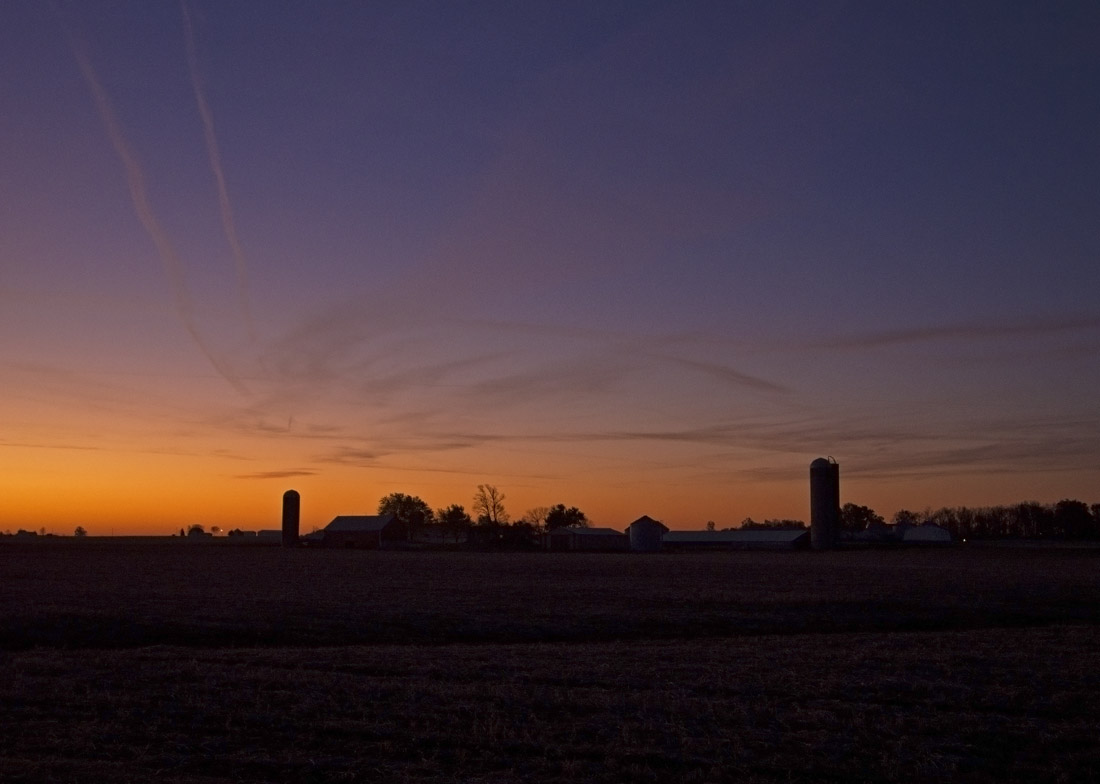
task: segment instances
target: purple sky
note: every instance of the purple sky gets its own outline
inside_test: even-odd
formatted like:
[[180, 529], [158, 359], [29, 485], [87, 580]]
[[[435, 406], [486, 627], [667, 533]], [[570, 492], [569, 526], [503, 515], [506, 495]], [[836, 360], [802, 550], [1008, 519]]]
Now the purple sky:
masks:
[[[156, 495], [129, 508], [133, 530], [180, 519], [216, 519], [221, 509], [262, 521], [288, 482], [303, 491], [304, 514], [366, 511], [393, 490], [419, 494], [435, 506], [466, 502], [479, 482], [500, 485], [515, 516], [534, 505], [575, 503], [609, 526], [649, 513], [680, 528], [752, 517], [805, 516], [807, 463], [822, 453], [841, 461], [844, 497], [892, 514], [897, 508], [1059, 499], [1099, 500], [1100, 262], [1100, 6], [1093, 3], [566, 3], [58, 2], [9, 0], [0, 15], [0, 350], [0, 468], [13, 484], [0, 502], [0, 528], [28, 519], [67, 526], [82, 507], [117, 508], [119, 475], [160, 485], [176, 510], [165, 514]], [[197, 500], [167, 480], [210, 489]], [[75, 487], [70, 505], [55, 500], [57, 486]]]

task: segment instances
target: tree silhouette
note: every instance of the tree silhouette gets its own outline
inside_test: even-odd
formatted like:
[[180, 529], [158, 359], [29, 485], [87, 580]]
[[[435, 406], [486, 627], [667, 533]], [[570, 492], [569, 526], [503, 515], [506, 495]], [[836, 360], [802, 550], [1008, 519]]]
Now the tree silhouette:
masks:
[[435, 514], [436, 523], [440, 526], [445, 537], [450, 536], [456, 543], [460, 537], [468, 531], [473, 521], [462, 505], [454, 504], [444, 509], [439, 509]]
[[545, 526], [546, 518], [550, 511], [550, 507], [541, 506], [539, 507], [534, 507], [525, 512], [520, 521], [529, 525], [536, 531], [542, 530]]
[[1067, 539], [1088, 539], [1095, 538], [1093, 519], [1087, 504], [1079, 501], [1066, 499], [1058, 502], [1054, 509], [1054, 526], [1057, 534]]
[[479, 484], [473, 500], [473, 510], [477, 516], [477, 522], [481, 525], [499, 525], [507, 523], [509, 518], [503, 504], [506, 495], [493, 485], [483, 485]]
[[589, 523], [584, 513], [580, 511], [577, 507], [572, 507], [566, 508], [563, 503], [551, 507], [545, 518], [545, 526], [547, 531], [551, 531], [562, 527], [571, 526], [588, 527]]
[[77, 526], [74, 531], [74, 537], [86, 537], [87, 533], [86, 529], [82, 526]]
[[872, 524], [885, 524], [884, 518], [876, 513], [871, 508], [850, 503], [845, 503], [840, 511], [840, 530], [854, 532], [862, 531]]
[[893, 523], [900, 525], [917, 525], [921, 523], [921, 519], [919, 514], [905, 509], [899, 509], [893, 517]]
[[411, 535], [425, 526], [433, 522], [434, 514], [429, 505], [417, 496], [412, 496], [402, 493], [392, 493], [383, 497], [378, 504], [378, 511], [380, 515], [393, 514], [398, 521], [400, 527], [407, 535]]
[[805, 521], [789, 519], [767, 519], [761, 522], [755, 521], [750, 517], [743, 520], [740, 525], [740, 529], [757, 530], [783, 530], [806, 529]]

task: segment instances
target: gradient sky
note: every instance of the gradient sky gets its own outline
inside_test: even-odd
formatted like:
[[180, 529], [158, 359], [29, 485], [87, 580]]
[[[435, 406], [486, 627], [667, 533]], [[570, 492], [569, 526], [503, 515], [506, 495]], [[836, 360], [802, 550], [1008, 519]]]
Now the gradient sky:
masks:
[[599, 524], [619, 527], [646, 513], [679, 528], [734, 525], [747, 516], [808, 518], [808, 462], [832, 454], [841, 463], [842, 497], [891, 515], [896, 509], [1100, 498], [1100, 4], [986, 2], [324, 2], [7, 0], [0, 14], [0, 528], [165, 533], [187, 524], [274, 528], [285, 488], [300, 490], [305, 531], [340, 513], [369, 513], [386, 492], [416, 493], [432, 505], [469, 504], [477, 483], [497, 484], [512, 515], [558, 502], [581, 507]]

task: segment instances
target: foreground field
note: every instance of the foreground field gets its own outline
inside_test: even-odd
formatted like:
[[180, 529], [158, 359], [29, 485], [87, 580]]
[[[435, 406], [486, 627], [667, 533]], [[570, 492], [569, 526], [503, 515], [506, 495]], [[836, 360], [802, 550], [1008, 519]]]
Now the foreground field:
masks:
[[549, 781], [1092, 780], [1100, 776], [1100, 718], [1100, 557], [1091, 552], [990, 551], [730, 554], [668, 557], [287, 552], [276, 549], [66, 543], [0, 549], [0, 616], [6, 677], [0, 685], [0, 770], [4, 781]]

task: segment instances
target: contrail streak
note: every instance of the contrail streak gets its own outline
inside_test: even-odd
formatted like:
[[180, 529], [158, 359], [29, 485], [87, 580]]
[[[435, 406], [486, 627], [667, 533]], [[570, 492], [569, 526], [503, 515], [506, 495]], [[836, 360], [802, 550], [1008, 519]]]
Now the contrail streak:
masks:
[[65, 31], [75, 58], [92, 94], [98, 112], [113, 146], [124, 166], [132, 202], [138, 218], [155, 245], [174, 293], [177, 310], [184, 327], [215, 370], [240, 393], [248, 395], [248, 390], [205, 341], [197, 328], [194, 316], [194, 308], [186, 282], [184, 269], [169, 239], [152, 210], [146, 190], [144, 173], [125, 137], [107, 95], [87, 55], [74, 33], [66, 27]]
[[246, 259], [237, 234], [232, 208], [227, 189], [211, 112], [202, 88], [192, 21], [186, 0], [180, 2], [184, 25], [187, 56], [191, 79], [198, 109], [203, 123], [205, 140], [210, 164], [217, 187], [222, 226], [235, 260], [238, 296], [250, 338], [255, 343], [255, 329], [248, 297], [248, 275]]

